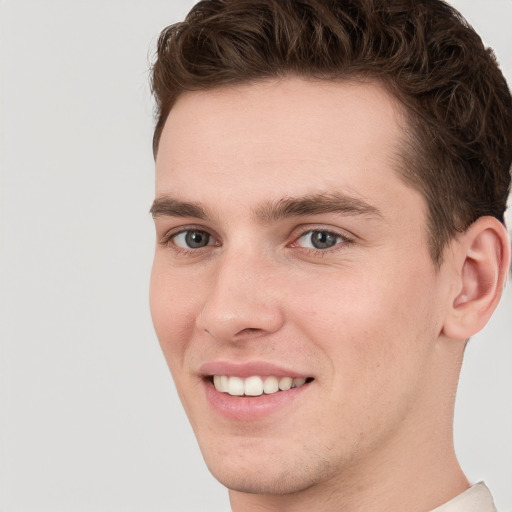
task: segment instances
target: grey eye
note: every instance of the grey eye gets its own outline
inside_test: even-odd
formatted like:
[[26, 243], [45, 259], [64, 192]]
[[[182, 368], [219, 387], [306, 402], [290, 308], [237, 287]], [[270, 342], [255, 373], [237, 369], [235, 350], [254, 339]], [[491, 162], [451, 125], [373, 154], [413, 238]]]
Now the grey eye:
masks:
[[172, 238], [174, 242], [178, 247], [188, 249], [196, 249], [204, 247], [213, 244], [213, 240], [209, 233], [204, 231], [196, 230], [190, 230], [179, 233]]
[[299, 244], [303, 247], [318, 249], [327, 249], [332, 247], [336, 245], [342, 238], [341, 236], [327, 231], [310, 231], [306, 233], [299, 238]]

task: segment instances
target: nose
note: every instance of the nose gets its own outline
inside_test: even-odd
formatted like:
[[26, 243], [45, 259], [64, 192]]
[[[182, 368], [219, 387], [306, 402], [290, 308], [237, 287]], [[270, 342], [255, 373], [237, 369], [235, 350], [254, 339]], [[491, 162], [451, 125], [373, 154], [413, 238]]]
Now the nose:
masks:
[[215, 264], [215, 275], [201, 311], [197, 318], [197, 327], [206, 332], [217, 341], [228, 342], [233, 342], [261, 337], [278, 331], [284, 323], [284, 314], [278, 292], [275, 271], [270, 262], [264, 262], [262, 257], [253, 257], [239, 253], [221, 257]]

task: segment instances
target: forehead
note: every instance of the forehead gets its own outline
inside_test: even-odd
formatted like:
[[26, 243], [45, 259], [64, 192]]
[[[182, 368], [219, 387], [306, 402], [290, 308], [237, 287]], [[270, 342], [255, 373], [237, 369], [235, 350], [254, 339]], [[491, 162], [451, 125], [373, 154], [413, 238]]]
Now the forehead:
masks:
[[210, 201], [209, 194], [214, 190], [218, 198], [232, 201], [233, 194], [242, 195], [249, 201], [266, 198], [278, 200], [287, 195], [294, 196], [335, 190], [361, 198], [381, 196], [383, 182], [391, 195], [405, 188], [396, 171], [398, 164], [404, 123], [400, 105], [380, 84], [357, 81], [319, 81], [288, 78], [207, 91], [189, 92], [181, 95], [170, 113], [163, 131], [156, 163], [157, 183], [156, 195], [172, 194], [186, 200]]

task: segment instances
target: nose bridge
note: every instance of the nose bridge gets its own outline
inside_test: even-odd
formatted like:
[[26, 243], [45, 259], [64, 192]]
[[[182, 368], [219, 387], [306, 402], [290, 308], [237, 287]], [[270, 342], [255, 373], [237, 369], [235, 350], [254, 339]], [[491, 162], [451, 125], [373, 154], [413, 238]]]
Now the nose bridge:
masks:
[[237, 250], [225, 251], [216, 262], [215, 277], [197, 321], [199, 328], [207, 332], [214, 338], [224, 341], [233, 341], [250, 332], [252, 336], [261, 335], [273, 332], [279, 329], [283, 321], [283, 316], [278, 298], [275, 293], [274, 266], [261, 252], [241, 248]]

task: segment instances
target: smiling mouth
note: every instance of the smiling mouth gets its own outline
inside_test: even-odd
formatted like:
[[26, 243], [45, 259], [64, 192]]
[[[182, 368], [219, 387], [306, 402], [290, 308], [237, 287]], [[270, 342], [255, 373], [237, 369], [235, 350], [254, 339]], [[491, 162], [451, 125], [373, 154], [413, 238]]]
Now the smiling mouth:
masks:
[[209, 377], [217, 391], [233, 396], [260, 396], [264, 394], [272, 394], [300, 387], [308, 384], [314, 380], [312, 377], [306, 378], [279, 377], [271, 376], [262, 377], [258, 376], [252, 376], [245, 378], [234, 376], [225, 376], [215, 375]]

